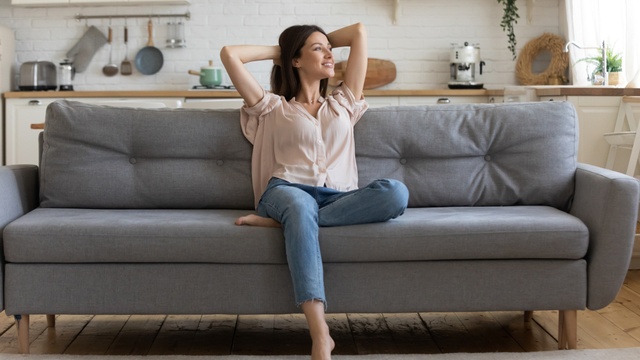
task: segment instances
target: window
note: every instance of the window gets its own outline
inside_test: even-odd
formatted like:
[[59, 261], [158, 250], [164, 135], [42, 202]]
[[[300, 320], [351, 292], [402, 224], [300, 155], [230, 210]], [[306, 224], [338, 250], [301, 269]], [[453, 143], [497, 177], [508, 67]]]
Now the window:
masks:
[[[640, 69], [640, 41], [640, 23], [637, 18], [640, 13], [640, 1], [636, 0], [564, 0], [567, 14], [566, 35], [567, 40], [574, 41], [584, 47], [599, 47], [603, 42], [616, 53], [623, 53], [623, 73], [627, 80], [631, 80]], [[597, 50], [582, 50], [575, 47], [570, 47], [570, 73], [573, 85], [589, 85], [588, 72], [593, 70], [593, 65], [589, 65], [585, 62], [576, 62], [582, 58], [597, 55]]]

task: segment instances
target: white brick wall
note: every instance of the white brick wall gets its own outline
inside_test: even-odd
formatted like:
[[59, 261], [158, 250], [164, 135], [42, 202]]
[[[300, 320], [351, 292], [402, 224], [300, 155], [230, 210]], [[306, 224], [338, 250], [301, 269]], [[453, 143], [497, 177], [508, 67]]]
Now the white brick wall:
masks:
[[[186, 21], [187, 48], [178, 49], [165, 48], [167, 22], [174, 19], [155, 20], [154, 42], [163, 52], [165, 59], [164, 67], [157, 75], [147, 76], [135, 72], [130, 76], [104, 77], [100, 69], [108, 62], [108, 50], [106, 46], [97, 53], [87, 71], [76, 76], [75, 85], [77, 90], [160, 89], [183, 89], [198, 84], [198, 77], [186, 74], [189, 69], [197, 70], [211, 59], [219, 64], [219, 50], [223, 45], [241, 43], [275, 44], [279, 34], [286, 26], [302, 23], [317, 24], [330, 31], [347, 24], [359, 21], [368, 26], [370, 41], [370, 57], [392, 60], [396, 63], [398, 74], [396, 81], [384, 88], [393, 89], [414, 89], [445, 88], [449, 77], [449, 49], [452, 43], [480, 43], [482, 58], [487, 64], [480, 79], [488, 89], [517, 84], [514, 74], [515, 64], [507, 48], [507, 39], [499, 25], [502, 9], [496, 0], [402, 0], [398, 24], [392, 25], [393, 0], [191, 0], [190, 6], [144, 6], [24, 8], [10, 6], [10, 0], [0, 0], [0, 23], [16, 31], [16, 68], [20, 63], [37, 59], [60, 62], [86, 30], [85, 23], [76, 21], [74, 16], [80, 13], [84, 15], [153, 13], [158, 14], [191, 12], [191, 20]], [[519, 50], [529, 41], [545, 32], [559, 33], [559, 0], [534, 0], [532, 23], [528, 24], [525, 0], [518, 0], [521, 17], [516, 27]], [[147, 44], [147, 19], [129, 19], [129, 59], [133, 60], [138, 50]], [[114, 37], [114, 62], [119, 63], [124, 58], [123, 19], [113, 19]], [[259, 81], [267, 88], [271, 64], [264, 62], [250, 65]], [[87, 24], [96, 26], [105, 32], [110, 20], [90, 20]], [[347, 53], [337, 50], [335, 54], [341, 61]]]

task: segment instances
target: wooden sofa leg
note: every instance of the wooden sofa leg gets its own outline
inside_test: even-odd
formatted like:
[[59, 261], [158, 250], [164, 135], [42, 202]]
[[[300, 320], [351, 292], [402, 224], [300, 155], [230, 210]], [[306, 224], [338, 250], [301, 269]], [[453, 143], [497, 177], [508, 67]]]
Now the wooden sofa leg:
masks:
[[560, 350], [567, 349], [577, 349], [577, 310], [563, 310], [559, 312], [558, 333], [558, 346]]
[[46, 315], [47, 323], [48, 327], [53, 328], [55, 328], [55, 322], [56, 324], [55, 315], [51, 314], [47, 314], [49, 315]]
[[16, 323], [16, 327], [18, 335], [19, 350], [21, 354], [29, 354], [29, 315], [15, 315]]
[[533, 311], [525, 311], [524, 314], [524, 322], [528, 323], [532, 320], [533, 316]]

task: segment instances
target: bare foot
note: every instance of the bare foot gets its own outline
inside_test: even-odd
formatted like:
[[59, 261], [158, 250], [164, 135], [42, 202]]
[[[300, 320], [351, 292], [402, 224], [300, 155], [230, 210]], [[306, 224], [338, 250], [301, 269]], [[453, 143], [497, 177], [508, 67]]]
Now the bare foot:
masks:
[[331, 359], [331, 353], [335, 347], [335, 343], [331, 337], [327, 333], [327, 336], [320, 339], [313, 339], [312, 349], [312, 353], [311, 360], [327, 360]]
[[259, 216], [254, 214], [251, 214], [237, 218], [234, 224], [239, 225], [258, 226], [263, 227], [281, 227], [281, 224], [273, 219]]

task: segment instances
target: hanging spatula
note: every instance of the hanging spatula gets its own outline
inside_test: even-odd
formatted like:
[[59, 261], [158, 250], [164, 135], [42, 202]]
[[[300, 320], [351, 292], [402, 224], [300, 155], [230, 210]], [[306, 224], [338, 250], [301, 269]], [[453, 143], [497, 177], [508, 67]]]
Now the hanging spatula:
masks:
[[125, 55], [125, 59], [121, 62], [120, 71], [122, 75], [131, 75], [132, 73], [132, 65], [130, 61], [128, 59], [128, 29], [126, 25], [125, 24], [124, 31]]

